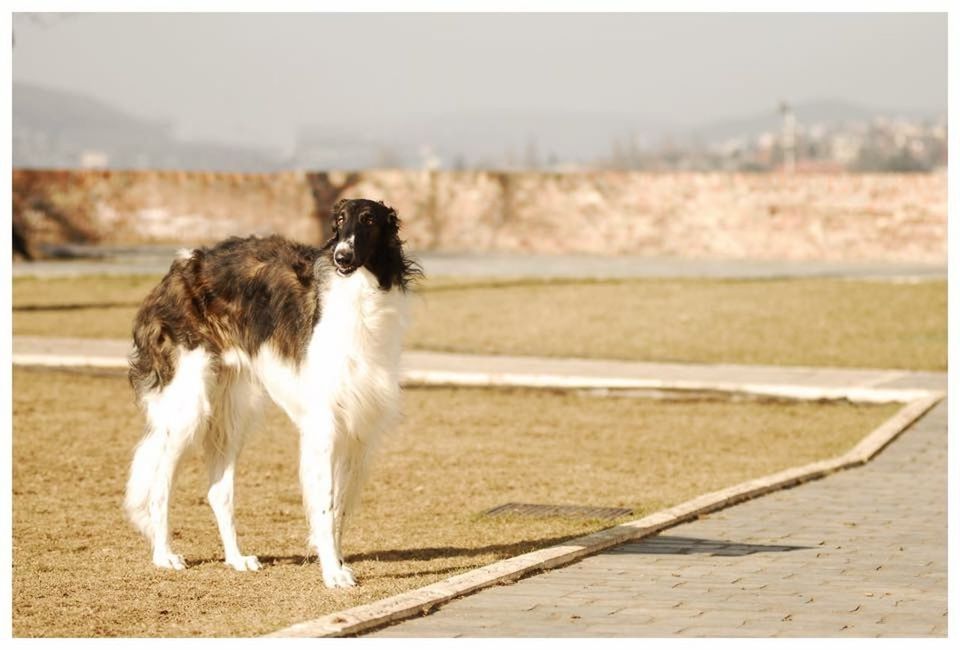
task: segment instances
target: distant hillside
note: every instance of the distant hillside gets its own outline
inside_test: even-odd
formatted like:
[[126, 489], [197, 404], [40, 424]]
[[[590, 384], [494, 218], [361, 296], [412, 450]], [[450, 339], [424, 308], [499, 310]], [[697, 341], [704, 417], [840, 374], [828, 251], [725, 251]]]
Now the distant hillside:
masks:
[[[444, 169], [470, 168], [545, 169], [596, 165], [612, 158], [615, 150], [655, 149], [667, 140], [680, 147], [716, 143], [732, 138], [752, 139], [764, 132], [780, 132], [782, 121], [775, 104], [754, 115], [685, 126], [652, 121], [640, 114], [620, 112], [576, 112], [559, 108], [540, 111], [494, 110], [465, 110], [398, 120], [387, 108], [378, 119], [345, 123], [319, 122], [298, 126], [295, 149], [284, 159], [256, 149], [206, 142], [183, 142], [173, 136], [171, 124], [135, 117], [86, 95], [20, 83], [13, 83], [13, 160], [16, 167], [32, 168], [102, 166], [114, 169], [181, 169], [261, 172], [290, 169], [420, 168], [430, 163]], [[800, 102], [792, 107], [801, 127], [819, 124], [830, 126], [869, 121], [878, 116], [929, 119], [940, 117], [932, 110], [879, 110], [842, 100]]]
[[626, 136], [651, 142], [668, 127], [664, 124], [652, 121], [642, 115], [619, 112], [578, 112], [560, 108], [541, 112], [501, 110], [497, 111], [466, 111], [437, 115], [394, 125], [380, 125], [377, 135], [391, 147], [416, 154], [421, 144], [427, 144], [449, 165], [461, 158], [474, 165], [485, 162], [495, 165], [505, 163], [511, 166], [534, 166], [557, 163], [588, 163], [608, 152], [614, 140]]
[[213, 143], [183, 142], [173, 137], [169, 124], [135, 117], [85, 95], [23, 83], [13, 82], [13, 165], [22, 168], [78, 167], [86, 161], [117, 169], [145, 168], [247, 171], [260, 171], [274, 167], [276, 163], [267, 155], [255, 150]]

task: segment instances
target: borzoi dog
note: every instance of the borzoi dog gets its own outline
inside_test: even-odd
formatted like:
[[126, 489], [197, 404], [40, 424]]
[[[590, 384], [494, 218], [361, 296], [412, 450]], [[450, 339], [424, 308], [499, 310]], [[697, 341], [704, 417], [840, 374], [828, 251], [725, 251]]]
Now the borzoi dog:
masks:
[[300, 431], [300, 479], [310, 532], [309, 543], [316, 549], [327, 587], [355, 586], [354, 574], [344, 563], [340, 544], [345, 516], [353, 508], [370, 449], [382, 432], [396, 421], [400, 402], [399, 369], [402, 339], [407, 318], [407, 287], [420, 270], [403, 252], [396, 211], [379, 202], [357, 199], [340, 201], [332, 208], [333, 237], [321, 248], [294, 243], [278, 236], [229, 239], [213, 247], [184, 252], [145, 300], [135, 318], [129, 378], [146, 415], [146, 433], [135, 450], [124, 505], [131, 522], [152, 542], [153, 563], [160, 568], [184, 569], [184, 559], [169, 546], [168, 509], [176, 467], [183, 452], [194, 443], [203, 448], [209, 475], [208, 499], [218, 525], [228, 565], [241, 572], [261, 568], [257, 557], [240, 552], [234, 523], [233, 484], [237, 456], [261, 406], [264, 392], [285, 411]]

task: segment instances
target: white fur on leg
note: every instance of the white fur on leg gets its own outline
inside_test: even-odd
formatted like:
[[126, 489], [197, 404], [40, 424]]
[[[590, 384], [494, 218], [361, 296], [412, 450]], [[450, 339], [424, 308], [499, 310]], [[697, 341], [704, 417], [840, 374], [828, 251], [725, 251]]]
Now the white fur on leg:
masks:
[[323, 574], [324, 584], [329, 588], [348, 588], [356, 586], [356, 580], [352, 569], [345, 564], [341, 564], [334, 572], [329, 573], [324, 569]]
[[198, 429], [203, 426], [210, 412], [208, 397], [209, 357], [201, 347], [189, 351], [181, 349], [177, 361], [177, 369], [172, 380], [162, 391], [144, 397], [148, 423], [147, 434], [138, 446], [131, 469], [125, 502], [128, 514], [137, 528], [151, 539], [153, 548], [153, 562], [158, 567], [180, 570], [186, 567], [183, 558], [171, 551], [168, 526], [169, 500], [177, 465], [182, 454], [193, 441]]
[[217, 523], [224, 548], [226, 564], [238, 571], [256, 571], [262, 567], [256, 556], [242, 554], [238, 544], [234, 520], [234, 479], [236, 462], [248, 430], [253, 427], [259, 410], [261, 393], [246, 374], [228, 373], [216, 393], [216, 400], [212, 410], [214, 414], [204, 440], [204, 445], [210, 484], [207, 497]]
[[343, 565], [336, 543], [335, 531], [337, 523], [334, 518], [333, 462], [335, 429], [332, 420], [321, 416], [307, 419], [300, 423], [301, 433], [301, 452], [300, 477], [310, 530], [310, 543], [317, 551], [325, 585], [331, 588], [356, 586], [352, 571]]
[[234, 472], [236, 456], [226, 457], [216, 452], [208, 452], [208, 467], [211, 483], [207, 497], [214, 514], [224, 548], [225, 564], [239, 571], [255, 571], [260, 569], [261, 565], [257, 557], [252, 555], [243, 555], [238, 544], [233, 514], [233, 490]]
[[185, 569], [185, 562], [183, 556], [172, 552], [169, 549], [161, 552], [154, 552], [153, 557], [153, 562], [156, 567], [166, 569], [181, 570]]
[[152, 531], [149, 512], [149, 500], [152, 483], [157, 470], [158, 459], [163, 451], [165, 433], [149, 428], [143, 438], [138, 444], [135, 450], [125, 494], [124, 506], [126, 514], [137, 530], [147, 538], [152, 538]]
[[333, 471], [334, 545], [339, 558], [343, 563], [342, 540], [348, 517], [357, 508], [362, 480], [365, 475], [370, 454], [370, 445], [361, 439], [341, 434], [336, 439], [334, 450]]

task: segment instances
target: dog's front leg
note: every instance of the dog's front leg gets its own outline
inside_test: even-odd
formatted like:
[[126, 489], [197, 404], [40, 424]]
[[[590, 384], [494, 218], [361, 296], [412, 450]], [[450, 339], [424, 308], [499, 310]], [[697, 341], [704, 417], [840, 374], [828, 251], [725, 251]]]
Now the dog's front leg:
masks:
[[320, 418], [306, 418], [301, 425], [301, 441], [300, 478], [310, 531], [310, 543], [317, 551], [323, 574], [324, 583], [331, 588], [356, 586], [352, 571], [341, 562], [335, 533], [339, 523], [335, 521], [334, 498], [334, 455], [335, 429], [332, 417]]

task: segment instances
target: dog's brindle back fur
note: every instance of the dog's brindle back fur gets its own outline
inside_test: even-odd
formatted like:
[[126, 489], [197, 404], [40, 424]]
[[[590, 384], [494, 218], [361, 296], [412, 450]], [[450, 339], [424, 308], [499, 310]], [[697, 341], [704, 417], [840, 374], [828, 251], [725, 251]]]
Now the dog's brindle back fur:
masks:
[[290, 242], [280, 237], [229, 239], [213, 247], [191, 251], [173, 263], [167, 275], [147, 297], [135, 318], [129, 378], [147, 414], [147, 432], [135, 451], [124, 504], [131, 521], [152, 541], [155, 565], [182, 570], [184, 561], [170, 549], [167, 511], [172, 481], [179, 457], [191, 442], [202, 442], [210, 476], [208, 496], [224, 545], [227, 564], [239, 570], [258, 570], [258, 558], [240, 553], [233, 521], [233, 477], [236, 458], [258, 412], [264, 388], [300, 428], [301, 453], [300, 474], [313, 545], [317, 548], [327, 586], [355, 585], [352, 573], [343, 563], [340, 547], [343, 519], [353, 500], [372, 443], [394, 419], [399, 405], [399, 354], [405, 313], [403, 294], [420, 269], [403, 254], [396, 212], [379, 202], [358, 199], [339, 201], [332, 210], [333, 237], [320, 248]]
[[268, 339], [281, 357], [301, 363], [313, 330], [321, 315], [320, 298], [327, 280], [334, 271], [333, 250], [344, 230], [337, 220], [343, 212], [356, 214], [362, 210], [375, 211], [380, 217], [376, 225], [382, 229], [367, 265], [384, 291], [398, 285], [403, 291], [420, 272], [417, 266], [404, 255], [398, 234], [400, 223], [395, 211], [378, 202], [362, 200], [341, 200], [332, 207], [333, 236], [321, 249], [293, 242], [279, 236], [230, 238], [211, 248], [198, 248], [187, 257], [175, 261], [161, 283], [148, 294], [136, 317], [133, 330], [134, 347], [130, 360], [129, 380], [137, 395], [166, 386], [174, 376], [177, 348], [205, 348], [216, 360], [225, 349], [238, 348], [252, 358]]

